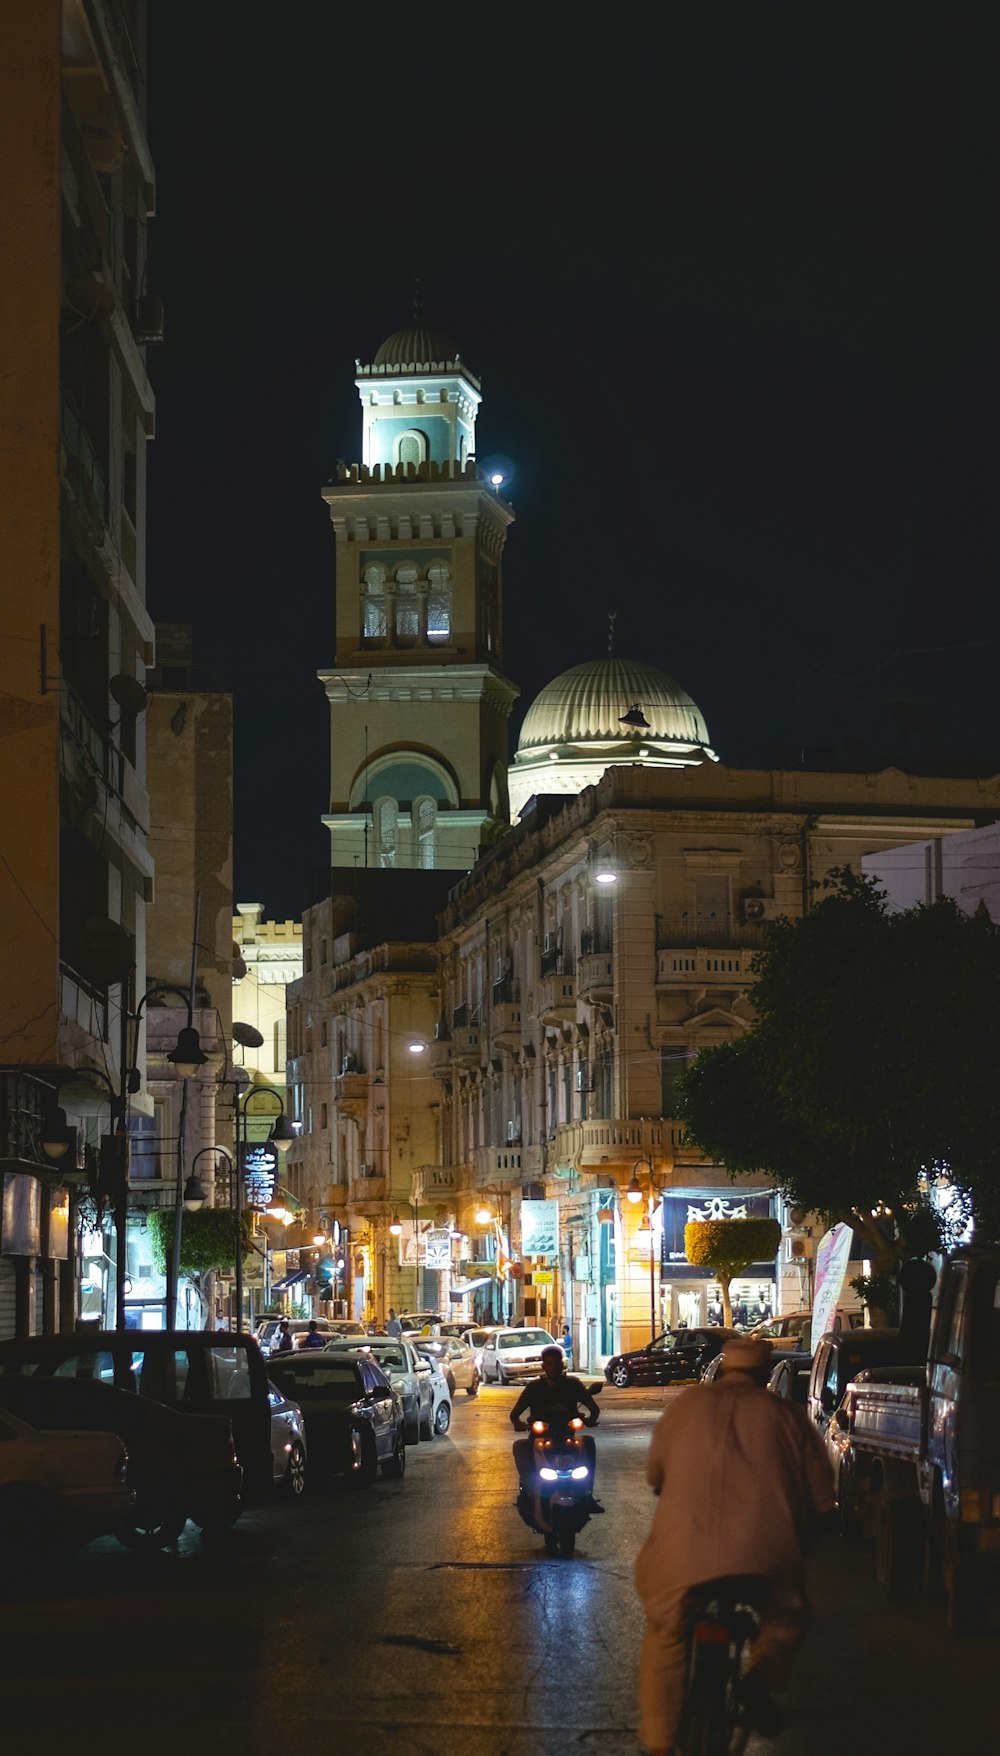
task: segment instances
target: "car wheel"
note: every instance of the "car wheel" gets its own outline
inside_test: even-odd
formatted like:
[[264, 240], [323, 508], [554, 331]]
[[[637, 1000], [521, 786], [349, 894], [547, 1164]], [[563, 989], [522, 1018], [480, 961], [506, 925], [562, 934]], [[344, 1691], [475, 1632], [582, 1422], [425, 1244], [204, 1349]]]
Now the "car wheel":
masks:
[[451, 1419], [451, 1405], [447, 1402], [441, 1402], [436, 1411], [433, 1421], [433, 1430], [436, 1436], [444, 1436], [449, 1430]]
[[351, 1478], [353, 1485], [358, 1488], [369, 1488], [375, 1480], [378, 1465], [375, 1435], [370, 1427], [361, 1426], [356, 1429], [359, 1445], [357, 1458]]
[[435, 1432], [432, 1407], [420, 1415], [419, 1434], [420, 1439], [428, 1441], [432, 1440]]
[[629, 1387], [633, 1381], [633, 1374], [627, 1365], [623, 1362], [619, 1362], [613, 1368], [610, 1375], [612, 1384], [620, 1388]]
[[166, 1506], [140, 1507], [136, 1509], [131, 1519], [118, 1530], [118, 1539], [123, 1545], [138, 1552], [146, 1551], [151, 1552], [171, 1546], [183, 1532], [187, 1521], [186, 1514], [179, 1509]]
[[466, 1389], [466, 1393], [468, 1397], [475, 1397], [478, 1393], [481, 1381], [478, 1372], [474, 1371], [472, 1378]]
[[505, 1386], [509, 1383], [509, 1379], [505, 1371], [497, 1364], [496, 1381], [498, 1385]]
[[285, 1471], [280, 1484], [280, 1492], [285, 1498], [294, 1499], [300, 1497], [305, 1490], [306, 1458], [304, 1449], [300, 1442], [296, 1441], [292, 1445]]
[[449, 1395], [454, 1398], [456, 1391], [456, 1383], [453, 1372], [449, 1370], [446, 1376], [446, 1382], [448, 1387]]
[[383, 1476], [392, 1479], [400, 1479], [404, 1476], [406, 1461], [406, 1448], [402, 1427], [398, 1431], [394, 1449], [390, 1458], [384, 1461], [381, 1467]]

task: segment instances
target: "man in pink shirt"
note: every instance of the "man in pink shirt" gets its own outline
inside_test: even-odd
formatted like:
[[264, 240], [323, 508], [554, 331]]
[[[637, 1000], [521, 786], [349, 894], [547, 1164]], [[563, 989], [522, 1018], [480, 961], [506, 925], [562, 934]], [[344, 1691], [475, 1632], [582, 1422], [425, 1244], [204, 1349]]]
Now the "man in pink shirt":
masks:
[[670, 1756], [680, 1721], [687, 1660], [684, 1606], [687, 1593], [702, 1581], [732, 1574], [766, 1574], [773, 1584], [746, 1687], [747, 1721], [759, 1731], [774, 1734], [780, 1722], [769, 1689], [783, 1688], [810, 1618], [802, 1580], [803, 1545], [810, 1530], [834, 1510], [832, 1475], [819, 1436], [802, 1409], [765, 1391], [772, 1360], [770, 1344], [739, 1337], [725, 1344], [720, 1375], [683, 1393], [655, 1425], [647, 1465], [647, 1479], [659, 1497], [650, 1533], [636, 1560], [635, 1579], [648, 1619], [640, 1660], [640, 1738], [652, 1756]]

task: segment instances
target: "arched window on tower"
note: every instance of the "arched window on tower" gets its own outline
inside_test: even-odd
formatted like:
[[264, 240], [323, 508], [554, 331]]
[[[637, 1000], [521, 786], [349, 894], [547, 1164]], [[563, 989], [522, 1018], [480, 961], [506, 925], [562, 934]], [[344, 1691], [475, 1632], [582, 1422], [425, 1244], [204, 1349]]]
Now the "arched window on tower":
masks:
[[406, 464], [418, 466], [427, 459], [427, 443], [425, 435], [418, 430], [408, 430], [397, 437], [394, 446], [394, 461], [397, 465]]
[[407, 647], [417, 645], [420, 629], [420, 600], [418, 590], [418, 568], [411, 564], [403, 564], [395, 570], [395, 645]]
[[374, 821], [377, 861], [379, 868], [395, 868], [398, 863], [398, 810], [395, 798], [384, 797], [377, 800], [374, 807]]
[[365, 642], [373, 645], [385, 643], [388, 635], [388, 601], [386, 591], [386, 569], [373, 563], [365, 569], [363, 581], [362, 608], [362, 634]]
[[428, 571], [427, 621], [426, 626], [428, 644], [446, 644], [451, 638], [451, 585], [449, 568], [444, 565], [434, 565]]
[[420, 869], [430, 870], [435, 868], [435, 848], [437, 813], [437, 805], [435, 799], [428, 797], [423, 797], [414, 801], [412, 809], [412, 826], [413, 840], [416, 857], [415, 864]]

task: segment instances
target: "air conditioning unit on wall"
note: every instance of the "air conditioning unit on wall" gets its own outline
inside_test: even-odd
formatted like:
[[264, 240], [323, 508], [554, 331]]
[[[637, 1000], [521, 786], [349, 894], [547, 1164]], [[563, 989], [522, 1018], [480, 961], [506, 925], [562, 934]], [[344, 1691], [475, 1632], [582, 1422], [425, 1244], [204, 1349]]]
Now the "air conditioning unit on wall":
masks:
[[784, 1248], [785, 1260], [790, 1262], [807, 1260], [813, 1257], [815, 1253], [815, 1244], [812, 1237], [803, 1234], [786, 1236], [784, 1240]]

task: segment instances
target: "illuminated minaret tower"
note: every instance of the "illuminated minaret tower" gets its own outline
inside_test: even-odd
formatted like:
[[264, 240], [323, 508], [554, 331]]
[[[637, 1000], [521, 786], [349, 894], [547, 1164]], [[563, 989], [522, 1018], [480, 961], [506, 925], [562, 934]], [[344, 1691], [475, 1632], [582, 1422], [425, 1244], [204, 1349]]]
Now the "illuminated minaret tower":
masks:
[[450, 341], [419, 326], [389, 336], [367, 366], [357, 361], [356, 382], [363, 410], [362, 463], [339, 468], [337, 480], [323, 489], [336, 535], [336, 668], [320, 672], [331, 708], [331, 798], [328, 816], [332, 867], [466, 870], [509, 821], [507, 785], [507, 722], [517, 692], [502, 671], [502, 552], [513, 514], [495, 483], [480, 476], [475, 459], [475, 425], [481, 399], [480, 383]]

